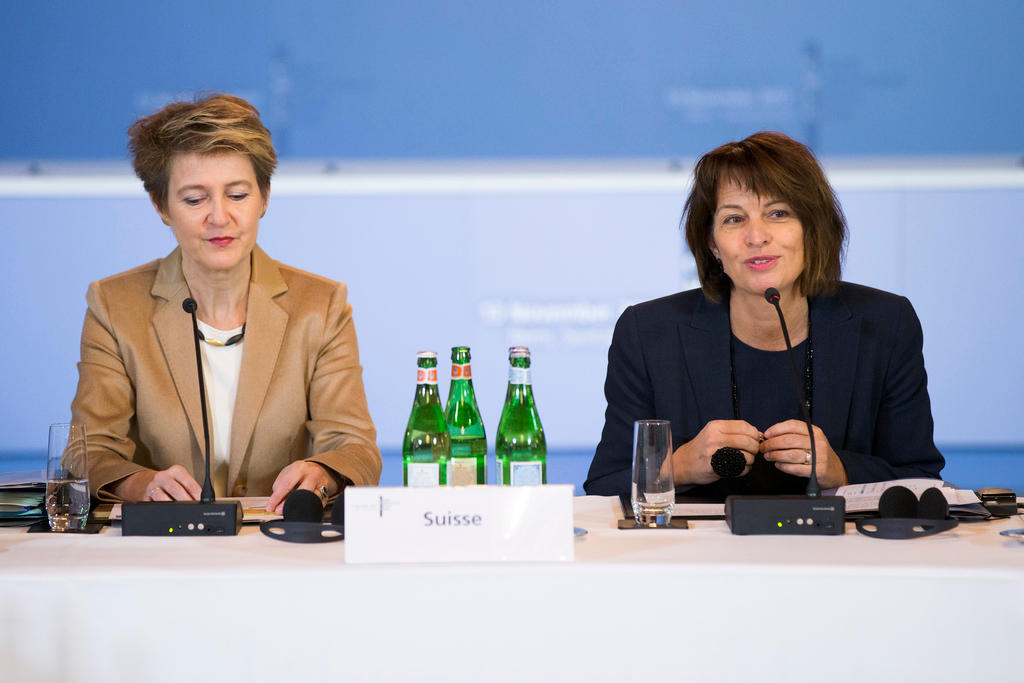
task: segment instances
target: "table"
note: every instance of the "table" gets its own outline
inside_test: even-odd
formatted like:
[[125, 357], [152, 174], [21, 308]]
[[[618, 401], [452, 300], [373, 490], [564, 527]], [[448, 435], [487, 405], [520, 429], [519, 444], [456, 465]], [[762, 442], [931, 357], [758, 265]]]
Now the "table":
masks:
[[848, 525], [847, 535], [831, 537], [743, 537], [731, 535], [723, 521], [697, 521], [686, 531], [617, 531], [618, 500], [583, 496], [574, 500], [576, 524], [590, 532], [575, 542], [575, 562], [544, 564], [345, 565], [343, 543], [300, 545], [276, 542], [247, 526], [238, 537], [202, 538], [121, 537], [116, 527], [97, 535], [27, 534], [20, 530], [0, 529], [0, 677], [5, 681], [299, 681], [344, 680], [531, 681], [727, 680], [855, 681], [880, 680], [964, 681], [976, 678], [1022, 678], [1017, 652], [1024, 632], [1024, 544], [997, 535], [1000, 529], [1023, 527], [1022, 519], [960, 525], [956, 530], [924, 539], [889, 541], [864, 537]]

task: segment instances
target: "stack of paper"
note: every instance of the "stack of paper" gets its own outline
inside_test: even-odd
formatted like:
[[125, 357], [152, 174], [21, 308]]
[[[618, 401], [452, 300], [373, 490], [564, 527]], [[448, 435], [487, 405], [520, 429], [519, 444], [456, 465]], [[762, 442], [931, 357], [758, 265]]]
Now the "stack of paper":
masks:
[[975, 492], [970, 490], [957, 489], [943, 480], [923, 478], [919, 479], [903, 479], [860, 484], [852, 484], [835, 489], [834, 493], [824, 492], [828, 495], [839, 495], [846, 499], [846, 513], [877, 511], [879, 499], [885, 490], [894, 486], [906, 487], [918, 497], [928, 488], [937, 488], [942, 492], [948, 503], [951, 511], [961, 514], [978, 514], [982, 516], [988, 516]]
[[19, 526], [29, 524], [46, 517], [45, 504], [45, 478], [38, 472], [15, 472], [0, 474], [0, 526]]

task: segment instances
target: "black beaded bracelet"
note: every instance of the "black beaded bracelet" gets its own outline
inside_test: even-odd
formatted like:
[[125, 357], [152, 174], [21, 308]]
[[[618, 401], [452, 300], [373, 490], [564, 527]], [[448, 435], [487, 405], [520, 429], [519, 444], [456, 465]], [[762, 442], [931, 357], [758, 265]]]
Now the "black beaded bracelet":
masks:
[[722, 447], [713, 454], [711, 460], [711, 466], [714, 472], [720, 477], [724, 479], [729, 479], [738, 477], [742, 473], [746, 466], [746, 461], [742, 452], [738, 449], [731, 447]]

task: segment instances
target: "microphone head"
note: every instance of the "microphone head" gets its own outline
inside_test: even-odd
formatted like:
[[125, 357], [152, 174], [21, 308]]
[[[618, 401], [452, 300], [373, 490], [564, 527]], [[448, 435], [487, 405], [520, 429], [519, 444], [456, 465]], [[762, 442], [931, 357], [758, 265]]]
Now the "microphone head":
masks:
[[771, 304], [777, 304], [780, 300], [780, 294], [778, 290], [773, 287], [767, 288], [764, 293], [764, 296], [767, 302]]
[[879, 518], [917, 518], [918, 499], [910, 489], [902, 486], [892, 486], [884, 491], [879, 498], [878, 509]]
[[193, 298], [189, 297], [182, 301], [182, 306], [185, 312], [191, 314], [197, 310], [197, 303]]
[[318, 523], [322, 522], [324, 510], [320, 496], [310, 490], [302, 489], [297, 489], [289, 493], [285, 500], [283, 508], [284, 521], [291, 522], [313, 522]]
[[936, 520], [944, 520], [948, 518], [949, 514], [949, 508], [947, 500], [938, 488], [933, 487], [922, 492], [917, 508], [917, 518], [921, 519]]

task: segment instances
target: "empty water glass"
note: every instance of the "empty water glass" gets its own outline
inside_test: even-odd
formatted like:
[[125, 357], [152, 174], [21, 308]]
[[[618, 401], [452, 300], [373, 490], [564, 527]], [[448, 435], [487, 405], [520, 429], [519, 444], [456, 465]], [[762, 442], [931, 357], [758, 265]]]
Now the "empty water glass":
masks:
[[637, 420], [634, 425], [634, 457], [631, 500], [636, 523], [643, 526], [666, 526], [670, 523], [675, 501], [675, 489], [672, 456], [672, 440], [670, 423], [665, 420]]

